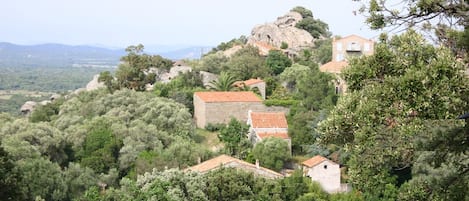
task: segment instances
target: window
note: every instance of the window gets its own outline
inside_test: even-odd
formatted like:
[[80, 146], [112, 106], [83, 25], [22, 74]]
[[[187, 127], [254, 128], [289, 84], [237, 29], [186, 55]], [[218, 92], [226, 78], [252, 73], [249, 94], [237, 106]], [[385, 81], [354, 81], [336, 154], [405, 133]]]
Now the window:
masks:
[[352, 42], [348, 43], [347, 47], [347, 51], [353, 51], [351, 52], [361, 51], [361, 48], [359, 43], [355, 42]]
[[327, 169], [327, 165], [324, 165], [324, 169]]
[[342, 43], [336, 43], [336, 48], [338, 51], [342, 51]]

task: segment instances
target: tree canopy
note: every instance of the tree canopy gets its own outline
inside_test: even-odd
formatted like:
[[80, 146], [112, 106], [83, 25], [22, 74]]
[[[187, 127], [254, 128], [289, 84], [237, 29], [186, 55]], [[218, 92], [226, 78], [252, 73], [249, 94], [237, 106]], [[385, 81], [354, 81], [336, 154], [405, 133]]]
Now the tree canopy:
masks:
[[[451, 135], [457, 139], [464, 138], [465, 132], [440, 132], [434, 134], [425, 125], [434, 121], [441, 121], [445, 125], [456, 129], [462, 125], [451, 124], [452, 120], [463, 112], [468, 110], [468, 99], [469, 89], [467, 80], [463, 72], [463, 64], [455, 58], [449, 50], [442, 47], [436, 47], [426, 42], [423, 37], [411, 30], [404, 34], [383, 40], [376, 45], [376, 50], [374, 55], [352, 60], [348, 69], [343, 74], [351, 92], [341, 98], [327, 119], [320, 124], [322, 144], [336, 144], [344, 147], [347, 153], [351, 154], [350, 159], [346, 162], [349, 168], [348, 175], [354, 187], [366, 194], [369, 199], [396, 199], [415, 200], [420, 196], [437, 200], [446, 196], [438, 193], [446, 187], [436, 182], [438, 175], [431, 172], [421, 172], [422, 157], [438, 153], [457, 158], [446, 163], [450, 169], [466, 165], [459, 180], [454, 185], [453, 192], [444, 200], [460, 200], [467, 199], [467, 194], [458, 193], [458, 189], [467, 187], [467, 161], [462, 160], [467, 157], [467, 146], [460, 152], [452, 152], [450, 147], [455, 146], [460, 147], [459, 143], [442, 145], [445, 150], [436, 150], [428, 145], [434, 143], [439, 139], [438, 135]], [[428, 191], [425, 181], [429, 182], [432, 187]], [[423, 174], [428, 180], [421, 180]], [[410, 184], [414, 190], [409, 192]], [[449, 171], [447, 177], [453, 177]], [[439, 124], [434, 124], [437, 129]]]
[[305, 30], [308, 32], [315, 38], [329, 37], [331, 34], [329, 30], [328, 24], [324, 22], [319, 19], [315, 19], [313, 16], [312, 12], [304, 7], [299, 6], [294, 8], [291, 11], [297, 12], [301, 14], [303, 18], [302, 20], [298, 22], [295, 26], [298, 28]]
[[399, 28], [414, 28], [419, 27], [424, 30], [432, 30], [437, 39], [437, 42], [448, 47], [459, 57], [466, 58], [466, 64], [469, 60], [468, 56], [469, 52], [469, 3], [465, 0], [407, 0], [396, 3], [391, 1], [381, 0], [354, 0], [362, 3], [360, 10], [367, 18], [366, 22], [374, 29], [381, 29], [386, 27], [390, 27], [394, 29]]
[[[127, 55], [121, 58], [122, 63], [118, 67], [115, 74], [116, 78], [115, 82], [110, 76], [110, 72], [104, 72], [100, 74], [99, 80], [103, 81], [106, 85], [109, 90], [116, 88], [125, 88], [132, 89], [138, 91], [144, 91], [146, 84], [153, 84], [156, 80], [156, 73], [163, 71], [167, 71], [171, 67], [173, 62], [171, 60], [164, 58], [159, 55], [149, 55], [143, 52], [144, 48], [145, 47], [141, 44], [134, 46], [133, 45], [126, 48]], [[156, 68], [156, 72], [154, 72]]]

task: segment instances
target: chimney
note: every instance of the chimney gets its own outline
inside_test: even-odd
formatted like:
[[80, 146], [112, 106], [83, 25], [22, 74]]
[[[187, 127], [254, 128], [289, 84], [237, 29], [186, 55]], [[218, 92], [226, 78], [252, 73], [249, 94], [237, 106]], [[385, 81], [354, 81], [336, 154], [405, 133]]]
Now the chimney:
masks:
[[255, 164], [257, 169], [259, 169], [260, 168], [259, 161], [260, 160], [256, 159], [256, 163]]
[[198, 157], [197, 160], [197, 164], [200, 164], [201, 162], [201, 157]]

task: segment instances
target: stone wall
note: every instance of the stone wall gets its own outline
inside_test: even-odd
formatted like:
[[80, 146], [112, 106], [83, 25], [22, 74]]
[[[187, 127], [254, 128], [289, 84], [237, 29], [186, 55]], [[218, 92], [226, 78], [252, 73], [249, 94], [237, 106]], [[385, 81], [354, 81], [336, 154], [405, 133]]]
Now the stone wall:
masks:
[[196, 126], [200, 128], [205, 128], [206, 122], [206, 115], [205, 102], [201, 100], [198, 96], [194, 96], [193, 100], [194, 106], [194, 119], [196, 123]]
[[267, 99], [266, 98], [266, 83], [264, 82], [260, 82], [255, 84], [250, 85], [251, 90], [252, 89], [257, 87], [259, 91], [261, 94], [263, 100]]
[[206, 103], [205, 108], [205, 120], [206, 124], [211, 123], [229, 123], [232, 117], [236, 118], [238, 120], [243, 122], [247, 122], [248, 114], [248, 110], [257, 111], [264, 111], [265, 107], [262, 102], [215, 102], [211, 103]]
[[248, 116], [248, 111], [251, 110], [254, 112], [283, 112], [288, 115], [289, 110], [288, 108], [276, 106], [266, 106], [261, 102], [212, 102], [206, 103], [198, 97], [194, 95], [194, 119], [198, 128], [204, 128], [209, 123], [215, 124], [216, 123], [229, 123], [231, 116], [242, 122], [247, 122]]

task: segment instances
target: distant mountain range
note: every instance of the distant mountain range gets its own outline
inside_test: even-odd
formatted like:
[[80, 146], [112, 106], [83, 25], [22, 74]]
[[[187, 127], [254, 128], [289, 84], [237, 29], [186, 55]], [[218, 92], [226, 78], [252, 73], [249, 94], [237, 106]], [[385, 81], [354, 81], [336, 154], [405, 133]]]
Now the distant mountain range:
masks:
[[[123, 49], [115, 49], [92, 46], [85, 45], [81, 46], [75, 46], [59, 44], [21, 45], [11, 44], [13, 43], [0, 42], [0, 67], [103, 67], [108, 68], [117, 66], [121, 57], [127, 54]], [[158, 54], [166, 58], [176, 60], [186, 58], [193, 59], [200, 58], [201, 54], [208, 52], [212, 47], [202, 46], [198, 47], [181, 47], [181, 49], [172, 49], [166, 52], [162, 49], [158, 53], [148, 52], [148, 54]]]

